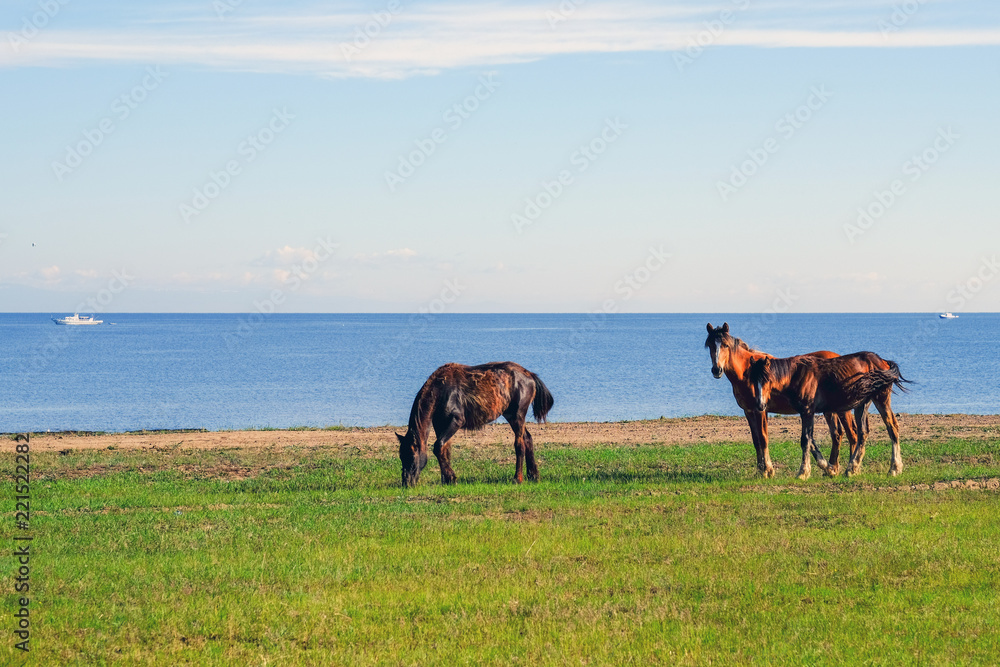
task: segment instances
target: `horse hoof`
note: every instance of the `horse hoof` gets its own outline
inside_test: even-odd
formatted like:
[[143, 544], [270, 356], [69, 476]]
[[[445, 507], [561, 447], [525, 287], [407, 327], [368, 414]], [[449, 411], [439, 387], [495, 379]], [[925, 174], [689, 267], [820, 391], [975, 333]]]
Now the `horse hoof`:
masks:
[[826, 468], [823, 472], [823, 477], [836, 477], [839, 473], [839, 466], [834, 467], [833, 466]]
[[902, 470], [901, 466], [897, 467], [894, 466], [889, 468], [889, 476], [895, 477], [899, 475], [900, 474]]
[[806, 481], [809, 479], [810, 475], [809, 473], [800, 472], [796, 477], [800, 480], [802, 481]]

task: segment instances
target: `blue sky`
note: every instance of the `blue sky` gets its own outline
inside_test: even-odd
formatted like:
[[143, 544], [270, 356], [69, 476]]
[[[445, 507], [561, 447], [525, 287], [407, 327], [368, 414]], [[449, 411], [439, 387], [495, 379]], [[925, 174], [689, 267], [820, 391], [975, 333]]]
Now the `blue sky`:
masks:
[[89, 301], [88, 310], [166, 312], [410, 312], [433, 308], [457, 312], [634, 312], [997, 311], [1000, 297], [996, 155], [1000, 154], [1000, 7], [987, 1], [639, 2], [444, 3], [385, 0], [362, 3], [280, 3], [229, 0], [146, 2], [8, 1], [0, 11], [0, 183], [0, 311], [68, 312]]

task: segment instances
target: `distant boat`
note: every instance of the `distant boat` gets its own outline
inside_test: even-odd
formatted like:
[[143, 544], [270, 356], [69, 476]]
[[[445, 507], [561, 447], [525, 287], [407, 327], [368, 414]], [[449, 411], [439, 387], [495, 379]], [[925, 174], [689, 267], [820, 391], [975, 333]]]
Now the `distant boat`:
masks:
[[51, 318], [57, 325], [98, 325], [103, 323], [103, 320], [97, 320], [92, 316], [81, 316], [77, 313], [72, 316], [68, 316], [63, 318]]
[[945, 319], [956, 319], [960, 316], [954, 314], [950, 312], [947, 312], [940, 314], [939, 317]]

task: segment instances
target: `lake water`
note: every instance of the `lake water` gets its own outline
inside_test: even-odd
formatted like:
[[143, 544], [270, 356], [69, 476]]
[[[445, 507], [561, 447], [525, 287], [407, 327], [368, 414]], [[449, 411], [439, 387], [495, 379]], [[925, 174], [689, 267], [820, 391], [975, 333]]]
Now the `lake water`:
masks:
[[705, 343], [705, 322], [729, 322], [733, 333], [758, 348], [780, 356], [827, 348], [841, 353], [870, 350], [898, 362], [904, 375], [915, 382], [910, 393], [897, 396], [892, 404], [899, 413], [1000, 413], [1000, 362], [996, 350], [1000, 314], [969, 314], [948, 322], [932, 314], [736, 314], [578, 315], [574, 314], [360, 315], [101, 314], [107, 324], [93, 327], [58, 327], [45, 314], [0, 314], [0, 432], [59, 430], [128, 430], [166, 428], [234, 429], [256, 427], [405, 424], [414, 395], [433, 369], [446, 362], [475, 363], [512, 359], [540, 375], [554, 395], [553, 421], [605, 421], [712, 414], [739, 415], [728, 381], [713, 379]]

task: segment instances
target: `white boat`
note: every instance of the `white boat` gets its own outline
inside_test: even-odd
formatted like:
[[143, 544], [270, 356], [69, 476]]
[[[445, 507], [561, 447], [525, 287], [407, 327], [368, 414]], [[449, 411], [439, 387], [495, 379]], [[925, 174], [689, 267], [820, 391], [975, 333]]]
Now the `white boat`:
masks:
[[51, 318], [55, 323], [61, 325], [98, 325], [103, 323], [103, 320], [97, 320], [92, 316], [81, 316], [77, 313], [72, 316], [68, 316], [63, 318]]
[[947, 312], [940, 314], [939, 317], [945, 319], [956, 319], [960, 316], [954, 314], [950, 312]]

